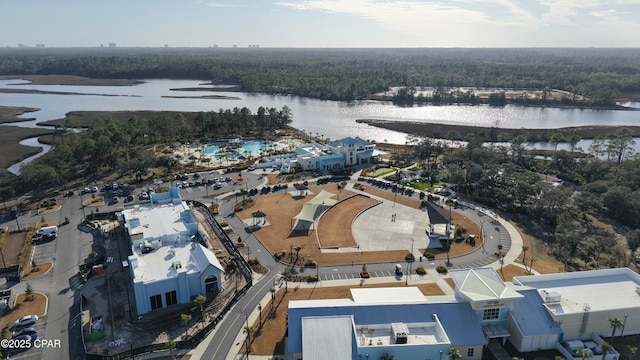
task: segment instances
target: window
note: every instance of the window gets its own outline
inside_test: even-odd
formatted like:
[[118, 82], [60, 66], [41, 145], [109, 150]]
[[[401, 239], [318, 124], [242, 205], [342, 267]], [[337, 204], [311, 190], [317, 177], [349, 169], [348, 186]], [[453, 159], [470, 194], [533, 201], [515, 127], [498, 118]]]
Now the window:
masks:
[[500, 310], [499, 308], [493, 308], [489, 309], [485, 309], [484, 311], [482, 320], [491, 320], [498, 319]]
[[152, 310], [159, 309], [157, 308], [162, 308], [162, 299], [160, 294], [158, 294], [150, 297], [151, 309]]
[[177, 293], [176, 291], [173, 291], [165, 293], [165, 300], [166, 306], [177, 304]]
[[473, 357], [474, 355], [474, 348], [468, 348], [467, 351], [467, 357]]

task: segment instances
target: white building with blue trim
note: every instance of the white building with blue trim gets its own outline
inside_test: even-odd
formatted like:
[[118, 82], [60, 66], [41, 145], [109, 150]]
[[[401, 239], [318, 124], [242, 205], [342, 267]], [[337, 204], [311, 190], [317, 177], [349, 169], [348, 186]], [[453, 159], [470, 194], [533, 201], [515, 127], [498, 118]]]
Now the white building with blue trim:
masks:
[[133, 254], [129, 256], [128, 261], [136, 302], [137, 314], [141, 315], [153, 310], [177, 304], [189, 303], [197, 295], [216, 293], [222, 289], [222, 274], [224, 270], [214, 253], [195, 240], [203, 234], [198, 235], [198, 224], [188, 205], [181, 199], [178, 188], [171, 188], [167, 193], [151, 194], [151, 201], [147, 204], [136, 205], [126, 208], [122, 213], [126, 229], [131, 239]]
[[622, 324], [615, 334], [640, 334], [640, 276], [627, 268], [515, 277], [512, 283], [504, 283], [492, 267], [449, 271], [456, 288], [453, 296], [424, 296], [418, 288], [364, 288], [351, 289], [351, 299], [290, 301], [288, 312], [288, 350], [293, 359], [374, 360], [388, 353], [398, 360], [415, 359], [448, 360], [450, 349], [457, 349], [464, 359], [481, 359], [486, 348], [502, 347], [508, 341], [521, 353], [554, 348], [567, 359], [579, 359], [578, 350], [590, 351], [593, 360], [605, 359], [620, 359], [620, 353], [614, 349], [605, 354], [602, 349], [603, 337], [611, 337], [612, 329], [610, 319], [619, 319]]
[[267, 157], [264, 162], [257, 165], [258, 168], [276, 167], [285, 173], [289, 173], [297, 171], [319, 170], [326, 171], [335, 171], [357, 165], [372, 163], [377, 159], [377, 154], [374, 154], [376, 145], [360, 138], [354, 138], [348, 137], [330, 143], [326, 145], [315, 143], [306, 143], [295, 146], [295, 153]]

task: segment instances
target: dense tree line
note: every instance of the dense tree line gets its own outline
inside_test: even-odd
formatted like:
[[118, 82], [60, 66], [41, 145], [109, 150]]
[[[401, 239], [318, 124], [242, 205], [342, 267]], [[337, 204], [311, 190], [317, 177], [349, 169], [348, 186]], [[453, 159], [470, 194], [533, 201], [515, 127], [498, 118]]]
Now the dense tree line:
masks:
[[[601, 150], [597, 157], [577, 158], [568, 150], [556, 150], [545, 158], [536, 157], [524, 147], [527, 141], [522, 134], [512, 138], [507, 146], [484, 147], [479, 141], [470, 141], [468, 145], [455, 151], [444, 151], [442, 146], [430, 140], [425, 140], [414, 147], [414, 152], [399, 156], [409, 157], [404, 162], [420, 161], [424, 170], [422, 176], [432, 180], [439, 174], [444, 175], [455, 191], [491, 209], [506, 213], [525, 215], [535, 223], [541, 233], [553, 234], [547, 239], [554, 255], [563, 261], [567, 268], [591, 268], [615, 266], [625, 266], [636, 258], [628, 256], [627, 247], [634, 251], [640, 249], [640, 231], [634, 229], [640, 228], [640, 174], [637, 170], [640, 165], [640, 157], [632, 152], [633, 140], [625, 129], [620, 129], [603, 137], [594, 146]], [[593, 224], [598, 219], [609, 219], [618, 224], [627, 241], [621, 241], [617, 235]], [[560, 136], [553, 136], [556, 144], [562, 142], [577, 143], [577, 139], [565, 139]]]
[[[610, 104], [619, 94], [640, 92], [640, 49], [216, 49], [101, 49], [0, 49], [0, 75], [43, 74], [67, 74], [98, 78], [128, 78], [135, 79], [158, 78], [207, 79], [219, 84], [239, 84], [244, 92], [285, 93], [322, 99], [341, 100], [363, 99], [396, 86], [432, 86], [438, 88], [477, 87], [539, 89], [560, 89], [587, 97], [598, 104]], [[570, 102], [576, 100], [568, 97], [562, 101]], [[457, 94], [457, 98], [463, 99], [466, 94]]]
[[286, 129], [293, 119], [289, 107], [285, 106], [280, 110], [262, 107], [254, 114], [247, 108], [221, 109], [217, 111], [184, 114], [180, 113], [174, 116], [162, 115], [151, 118], [142, 118], [134, 115], [126, 119], [99, 118], [87, 129], [79, 133], [72, 130], [80, 126], [76, 120], [66, 120], [63, 125], [56, 127], [51, 151], [30, 163], [21, 167], [21, 173], [14, 185], [15, 193], [37, 192], [55, 187], [75, 178], [98, 178], [106, 173], [117, 173], [122, 176], [126, 175], [139, 177], [147, 174], [148, 169], [159, 166], [170, 169], [178, 163], [172, 156], [157, 156], [152, 150], [154, 145], [171, 143], [177, 141], [189, 142], [195, 139], [202, 139], [206, 142], [234, 135], [270, 137], [276, 129]]

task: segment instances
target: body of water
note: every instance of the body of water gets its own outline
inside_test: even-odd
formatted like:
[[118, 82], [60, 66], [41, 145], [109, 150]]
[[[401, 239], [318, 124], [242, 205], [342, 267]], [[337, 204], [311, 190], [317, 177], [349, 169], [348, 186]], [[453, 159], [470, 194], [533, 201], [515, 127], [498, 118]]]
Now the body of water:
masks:
[[[313, 135], [322, 135], [326, 138], [337, 139], [348, 136], [389, 143], [404, 144], [408, 138], [406, 134], [356, 123], [356, 119], [383, 119], [458, 124], [505, 128], [554, 128], [589, 125], [640, 125], [640, 111], [572, 109], [508, 106], [501, 107], [460, 105], [399, 107], [388, 102], [368, 101], [338, 102], [283, 95], [258, 94], [237, 92], [173, 91], [169, 89], [204, 86], [205, 81], [158, 79], [131, 86], [76, 86], [19, 84], [25, 82], [18, 80], [0, 80], [0, 88], [32, 89], [36, 90], [110, 95], [75, 95], [0, 93], [0, 106], [33, 107], [41, 110], [23, 115], [24, 118], [35, 118], [35, 120], [11, 124], [18, 126], [35, 127], [38, 122], [63, 118], [69, 111], [108, 111], [131, 110], [180, 111], [193, 112], [246, 107], [256, 114], [259, 106], [281, 108], [286, 105], [291, 109], [293, 116], [292, 126]], [[197, 97], [205, 95], [220, 95], [238, 98], [230, 99], [166, 98], [162, 96], [186, 96]]]

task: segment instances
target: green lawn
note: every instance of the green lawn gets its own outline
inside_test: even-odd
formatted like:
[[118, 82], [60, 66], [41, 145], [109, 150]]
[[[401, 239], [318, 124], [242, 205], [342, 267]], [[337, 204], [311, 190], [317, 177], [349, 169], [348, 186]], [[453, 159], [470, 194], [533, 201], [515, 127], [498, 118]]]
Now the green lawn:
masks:
[[389, 168], [380, 168], [378, 169], [374, 170], [376, 171], [366, 173], [366, 176], [371, 177], [378, 177], [383, 176], [390, 173], [394, 173], [396, 170], [397, 169]]

